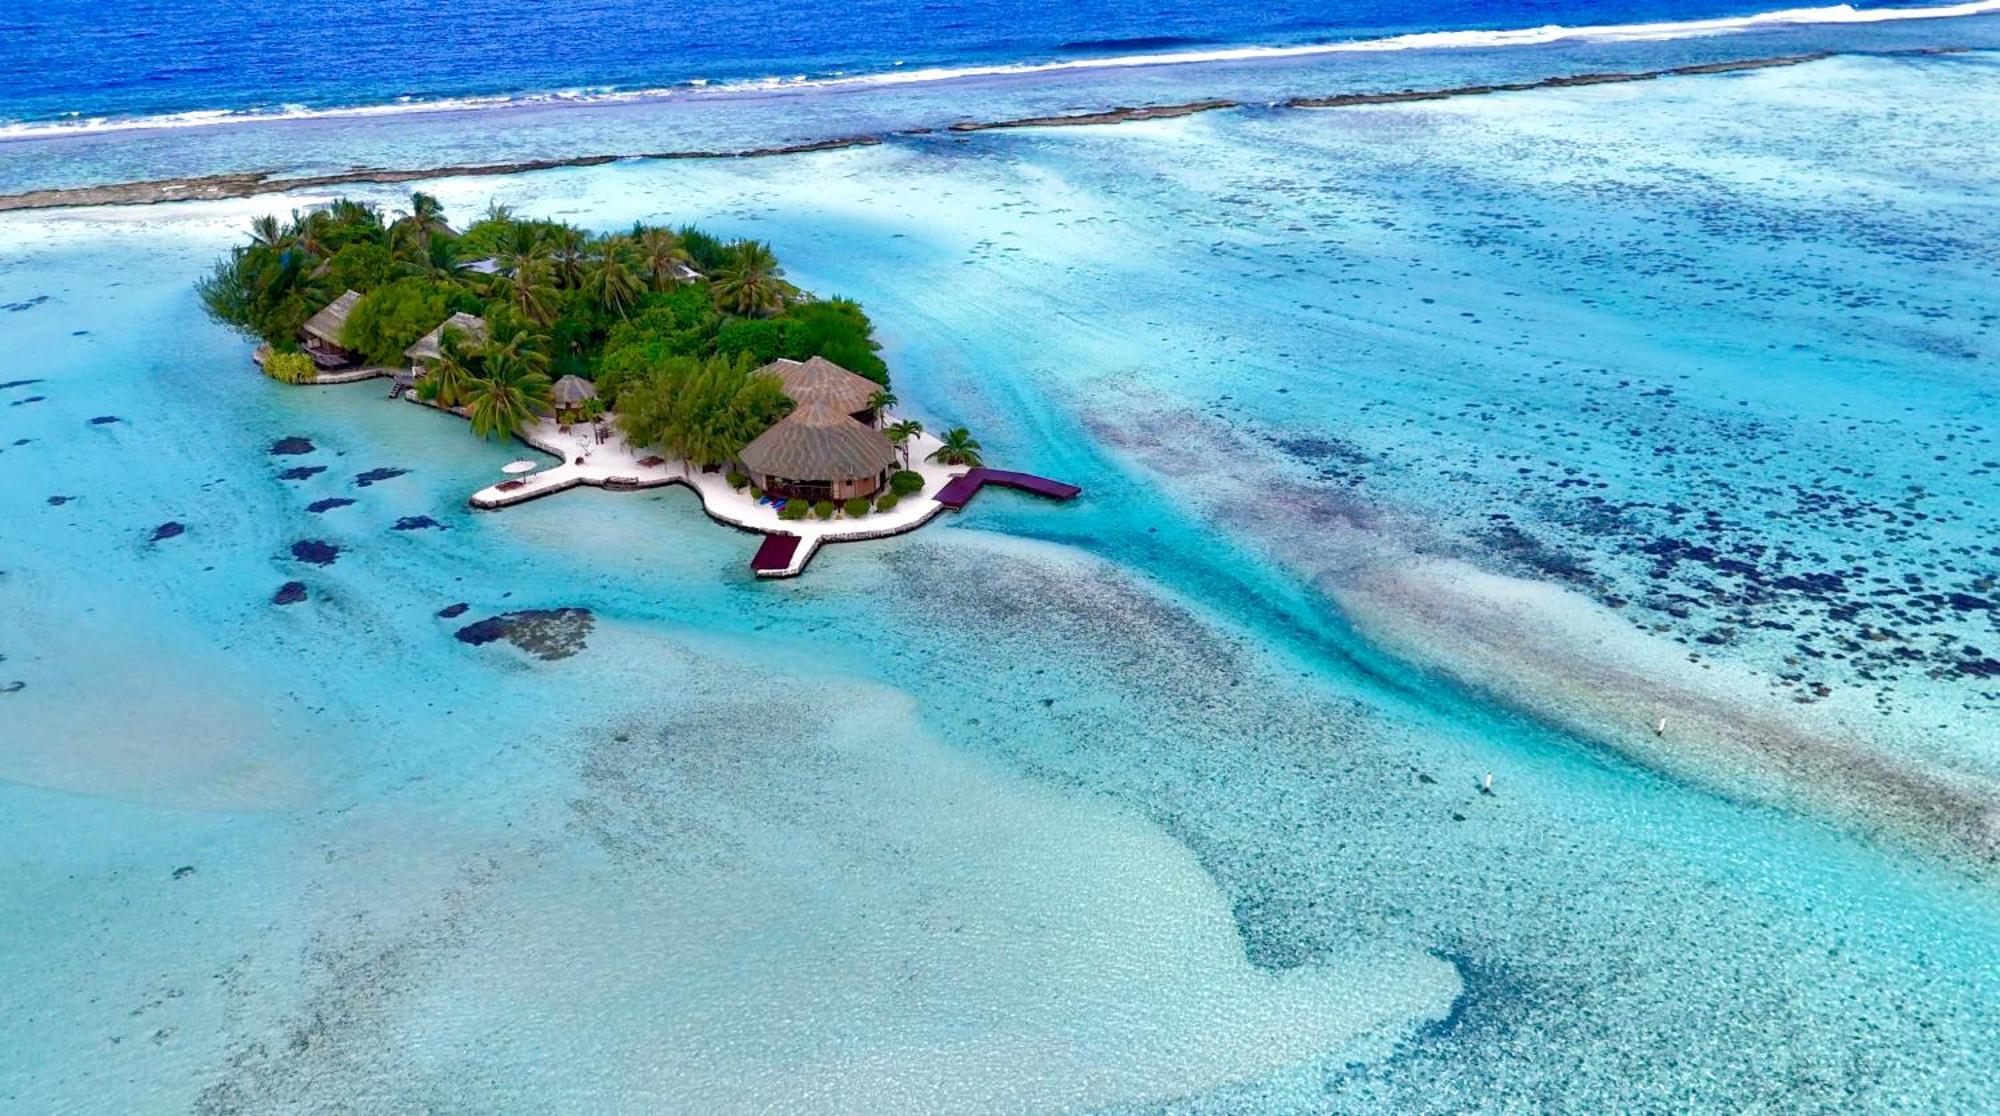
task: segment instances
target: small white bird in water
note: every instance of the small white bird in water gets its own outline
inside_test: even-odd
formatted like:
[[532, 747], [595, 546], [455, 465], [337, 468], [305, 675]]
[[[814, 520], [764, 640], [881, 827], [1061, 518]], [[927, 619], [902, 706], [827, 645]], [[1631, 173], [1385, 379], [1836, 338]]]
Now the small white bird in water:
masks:
[[1667, 718], [1663, 716], [1656, 722], [1655, 731], [1656, 736], [1663, 736], [1667, 725]]
[[1485, 795], [1493, 795], [1492, 787], [1494, 776], [1489, 772], [1484, 775], [1480, 788], [1480, 792]]

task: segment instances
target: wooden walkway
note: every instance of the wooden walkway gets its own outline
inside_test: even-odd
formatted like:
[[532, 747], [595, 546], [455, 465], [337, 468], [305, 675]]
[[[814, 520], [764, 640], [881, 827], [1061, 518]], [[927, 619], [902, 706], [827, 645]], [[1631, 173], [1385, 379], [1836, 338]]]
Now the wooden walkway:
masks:
[[1080, 494], [1081, 488], [1075, 485], [1024, 473], [976, 467], [947, 483], [936, 496], [938, 503], [954, 510], [960, 510], [987, 485], [1006, 487], [1059, 500], [1069, 500]]

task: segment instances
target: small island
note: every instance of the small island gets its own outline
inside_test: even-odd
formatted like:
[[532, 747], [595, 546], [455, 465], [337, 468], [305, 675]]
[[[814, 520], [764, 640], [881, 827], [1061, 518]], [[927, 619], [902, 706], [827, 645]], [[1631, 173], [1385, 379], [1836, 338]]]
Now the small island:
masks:
[[253, 357], [269, 378], [287, 384], [324, 386], [388, 378], [390, 396], [466, 418], [478, 438], [516, 438], [557, 459], [551, 468], [517, 462], [513, 475], [469, 497], [478, 509], [504, 508], [581, 485], [623, 490], [680, 484], [696, 491], [711, 519], [767, 536], [750, 563], [759, 577], [795, 576], [824, 543], [885, 537], [915, 529], [992, 483], [1068, 500], [1077, 486], [984, 467], [980, 444], [964, 426], [934, 433], [893, 413], [897, 400], [869, 318], [851, 299], [815, 297], [790, 283], [769, 246], [752, 240], [724, 241], [696, 229], [635, 225], [630, 231], [599, 236], [560, 222], [522, 217], [496, 204], [462, 231], [452, 229], [437, 198], [417, 192], [394, 218], [353, 199], [253, 222], [249, 241], [224, 256], [197, 288], [209, 316], [261, 342]]

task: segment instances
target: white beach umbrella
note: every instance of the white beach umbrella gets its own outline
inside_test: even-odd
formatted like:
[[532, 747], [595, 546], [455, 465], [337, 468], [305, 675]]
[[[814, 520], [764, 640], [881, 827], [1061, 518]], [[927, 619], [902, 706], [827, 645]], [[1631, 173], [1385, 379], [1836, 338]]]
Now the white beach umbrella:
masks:
[[512, 476], [517, 476], [532, 472], [539, 468], [539, 463], [529, 460], [516, 460], [502, 467], [502, 473]]

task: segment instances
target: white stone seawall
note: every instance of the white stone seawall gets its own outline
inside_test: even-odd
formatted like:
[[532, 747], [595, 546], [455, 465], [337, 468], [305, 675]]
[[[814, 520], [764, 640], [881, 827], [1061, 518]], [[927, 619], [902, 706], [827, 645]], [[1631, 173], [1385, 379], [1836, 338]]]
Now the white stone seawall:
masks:
[[928, 433], [910, 440], [910, 468], [925, 478], [924, 490], [901, 499], [894, 509], [857, 518], [782, 520], [770, 504], [760, 504], [747, 492], [730, 489], [724, 472], [706, 473], [684, 461], [669, 458], [654, 466], [640, 463], [661, 454], [627, 444], [612, 415], [601, 420], [610, 435], [599, 443], [594, 423], [577, 423], [565, 428], [548, 419], [519, 432], [523, 443], [559, 459], [559, 464], [519, 479], [521, 483], [501, 482], [472, 494], [470, 504], [484, 510], [497, 510], [584, 485], [616, 491], [655, 488], [678, 483], [699, 494], [706, 514], [717, 522], [762, 535], [794, 535], [801, 540], [791, 562], [784, 570], [760, 571], [762, 576], [787, 577], [800, 573], [822, 544], [884, 538], [918, 529], [945, 509], [934, 497], [946, 483], [969, 470], [964, 466], [946, 466], [926, 459], [942, 443]]

